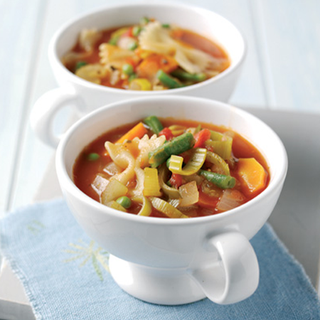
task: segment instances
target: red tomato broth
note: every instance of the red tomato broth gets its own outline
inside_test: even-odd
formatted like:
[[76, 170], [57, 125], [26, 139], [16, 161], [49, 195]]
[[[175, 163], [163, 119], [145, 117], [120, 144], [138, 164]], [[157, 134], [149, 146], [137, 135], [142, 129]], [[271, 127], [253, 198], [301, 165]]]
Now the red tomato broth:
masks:
[[[73, 179], [75, 184], [80, 190], [93, 199], [99, 202], [99, 196], [91, 185], [98, 173], [103, 175], [106, 174], [103, 170], [108, 163], [113, 162], [107, 153], [104, 145], [106, 141], [115, 142], [124, 134], [139, 122], [129, 124], [115, 128], [103, 134], [86, 146], [76, 159], [73, 169]], [[265, 189], [269, 183], [270, 175], [266, 161], [259, 151], [253, 145], [240, 135], [233, 131], [233, 137], [232, 153], [235, 158], [255, 158], [263, 167], [267, 174], [267, 179], [265, 187], [262, 191], [252, 195], [246, 195], [246, 202], [250, 201]], [[200, 197], [203, 203], [197, 203], [198, 209], [192, 211], [189, 216], [191, 217], [195, 216], [200, 217], [220, 213], [215, 207], [219, 199], [218, 197], [211, 197], [200, 190], [198, 186]], [[211, 124], [197, 122], [189, 120], [179, 120], [171, 118], [159, 118], [164, 127], [168, 127], [172, 125], [182, 125], [188, 127], [196, 127], [200, 124], [202, 128], [206, 128], [223, 133], [231, 129]], [[236, 178], [237, 182], [234, 189], [241, 191], [242, 187], [237, 174], [237, 162], [233, 166], [229, 164], [230, 170], [230, 175]], [[132, 206], [128, 209], [128, 213], [137, 214], [141, 208], [142, 204], [132, 201]], [[168, 218], [167, 216], [153, 208], [151, 216], [154, 217]], [[101, 157], [96, 161], [88, 161], [88, 155], [91, 153], [97, 153]], [[136, 181], [128, 181], [127, 188], [134, 188]], [[155, 133], [148, 130], [148, 135], [151, 136]]]

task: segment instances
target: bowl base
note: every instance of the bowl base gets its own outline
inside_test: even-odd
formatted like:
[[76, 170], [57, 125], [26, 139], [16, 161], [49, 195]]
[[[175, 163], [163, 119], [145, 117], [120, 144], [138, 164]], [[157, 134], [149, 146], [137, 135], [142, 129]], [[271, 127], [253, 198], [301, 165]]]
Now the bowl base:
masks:
[[169, 269], [148, 267], [128, 262], [111, 255], [110, 254], [109, 263], [110, 273], [117, 284], [126, 292], [139, 299], [150, 303], [166, 305], [177, 305], [191, 303], [206, 298], [203, 292], [197, 283], [194, 281], [185, 268], [175, 268]]

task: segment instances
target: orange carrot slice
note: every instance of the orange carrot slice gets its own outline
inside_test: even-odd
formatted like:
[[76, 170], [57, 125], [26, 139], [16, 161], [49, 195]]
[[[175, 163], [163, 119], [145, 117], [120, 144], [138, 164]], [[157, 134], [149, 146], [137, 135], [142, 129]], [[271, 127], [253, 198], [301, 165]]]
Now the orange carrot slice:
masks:
[[259, 162], [253, 158], [240, 158], [238, 164], [238, 173], [240, 181], [245, 190], [245, 193], [249, 195], [253, 195], [258, 193], [262, 191], [265, 187], [267, 182], [267, 172]]
[[142, 122], [140, 122], [120, 138], [116, 143], [122, 143], [126, 140], [131, 140], [136, 137], [141, 138], [147, 133], [147, 129], [144, 126]]
[[176, 69], [178, 65], [175, 59], [171, 57], [166, 55], [155, 54], [150, 56], [145, 59], [138, 65], [137, 69], [137, 73], [139, 77], [143, 78], [147, 78], [149, 79], [155, 76], [158, 70], [162, 70], [167, 73], [169, 73]]

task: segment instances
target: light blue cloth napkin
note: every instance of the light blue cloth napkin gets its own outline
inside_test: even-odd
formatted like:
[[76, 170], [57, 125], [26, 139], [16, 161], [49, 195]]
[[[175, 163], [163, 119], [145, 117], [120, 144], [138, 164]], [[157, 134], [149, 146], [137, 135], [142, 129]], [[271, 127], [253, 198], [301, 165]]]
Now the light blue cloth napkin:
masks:
[[77, 224], [63, 200], [59, 200], [40, 203], [20, 209], [7, 215], [2, 219], [0, 228], [2, 253], [8, 260], [14, 272], [22, 282], [37, 319], [53, 320], [86, 319], [114, 319], [119, 320], [132, 319], [147, 320], [166, 319], [200, 320], [211, 319], [231, 320], [240, 319], [269, 320], [300, 319], [320, 319], [320, 304], [315, 290], [301, 267], [288, 253], [267, 223], [251, 241], [258, 257], [260, 268], [260, 284], [254, 295], [242, 302], [232, 305], [220, 306], [207, 299], [181, 306], [163, 306], [151, 304], [136, 299], [122, 291], [114, 282], [108, 271], [108, 257], [106, 252], [87, 236]]

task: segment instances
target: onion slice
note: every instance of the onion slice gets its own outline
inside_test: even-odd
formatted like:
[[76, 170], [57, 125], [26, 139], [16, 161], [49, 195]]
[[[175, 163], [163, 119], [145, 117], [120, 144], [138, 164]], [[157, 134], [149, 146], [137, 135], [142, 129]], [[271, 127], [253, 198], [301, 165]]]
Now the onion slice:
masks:
[[150, 197], [150, 201], [151, 201], [153, 207], [157, 210], [161, 212], [170, 218], [189, 218], [177, 209], [171, 205], [167, 202], [159, 198], [155, 197]]
[[194, 181], [190, 182], [189, 182], [183, 185], [179, 188], [179, 192], [181, 196], [182, 199], [179, 206], [183, 207], [192, 205], [198, 202], [199, 200], [199, 193], [196, 182]]
[[223, 194], [217, 205], [217, 209], [220, 211], [225, 211], [230, 210], [239, 206], [243, 204], [246, 200], [245, 196], [239, 191], [238, 190], [230, 189], [226, 189]]

